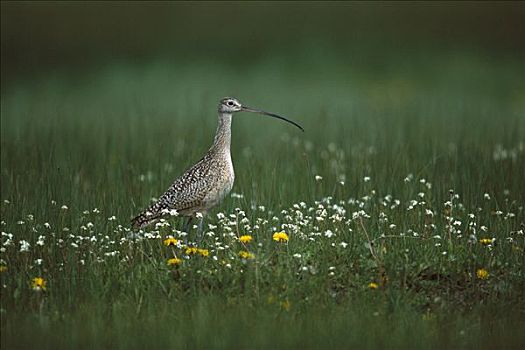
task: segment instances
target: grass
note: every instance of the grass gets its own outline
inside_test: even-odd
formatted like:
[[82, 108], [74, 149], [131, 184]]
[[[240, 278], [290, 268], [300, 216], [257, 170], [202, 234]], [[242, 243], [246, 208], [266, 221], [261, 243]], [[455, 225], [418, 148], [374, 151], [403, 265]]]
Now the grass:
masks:
[[[71, 348], [330, 348], [521, 348], [525, 343], [522, 333], [525, 317], [523, 263], [524, 259], [525, 89], [522, 63], [512, 57], [488, 60], [475, 53], [418, 56], [409, 63], [394, 55], [377, 67], [363, 61], [346, 64], [330, 54], [299, 53], [295, 56], [273, 56], [249, 68], [199, 62], [181, 65], [163, 60], [135, 65], [118, 63], [71, 76], [61, 71], [45, 74], [35, 81], [18, 81], [2, 88], [1, 123], [1, 265], [1, 340], [3, 348]], [[218, 98], [231, 94], [251, 106], [279, 113], [303, 124], [305, 134], [277, 121], [249, 115], [234, 116], [232, 152], [237, 175], [232, 195], [207, 218], [204, 238], [181, 232], [181, 223], [175, 217], [134, 239], [128, 230], [129, 219], [165, 190], [176, 176], [202, 156], [211, 142], [216, 120], [214, 116]], [[210, 254], [187, 256], [181, 244], [198, 245]], [[45, 291], [32, 289], [31, 280], [39, 276], [46, 281]], [[272, 234], [285, 231], [290, 241], [283, 243], [272, 240]], [[183, 243], [166, 247], [162, 241], [172, 235]], [[254, 241], [243, 245], [237, 237], [249, 233]], [[175, 256], [183, 260], [181, 265], [168, 266], [167, 260]], [[252, 252], [254, 259], [239, 258], [240, 250]], [[22, 239], [31, 245], [22, 250]]]

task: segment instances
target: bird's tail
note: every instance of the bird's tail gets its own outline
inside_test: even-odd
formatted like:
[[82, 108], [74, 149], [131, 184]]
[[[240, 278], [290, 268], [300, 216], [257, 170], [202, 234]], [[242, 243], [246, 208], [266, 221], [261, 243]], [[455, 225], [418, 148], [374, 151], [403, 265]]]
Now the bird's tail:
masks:
[[159, 215], [152, 214], [151, 212], [147, 211], [145, 211], [131, 220], [131, 225], [132, 229], [141, 229], [151, 224], [159, 218]]

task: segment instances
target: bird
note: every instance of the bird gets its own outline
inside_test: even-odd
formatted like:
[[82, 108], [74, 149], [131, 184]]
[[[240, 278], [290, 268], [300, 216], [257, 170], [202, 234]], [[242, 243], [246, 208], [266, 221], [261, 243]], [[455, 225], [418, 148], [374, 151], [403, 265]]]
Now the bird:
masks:
[[238, 99], [231, 97], [221, 98], [218, 108], [218, 124], [213, 143], [205, 155], [195, 164], [188, 169], [174, 181], [172, 185], [151, 205], [132, 220], [131, 225], [132, 229], [142, 229], [164, 217], [171, 215], [182, 216], [188, 218], [184, 229], [189, 229], [191, 221], [195, 218], [200, 218], [198, 229], [200, 233], [204, 216], [214, 207], [218, 205], [222, 200], [232, 189], [235, 177], [230, 149], [231, 143], [231, 130], [232, 118], [235, 113], [242, 112], [255, 113], [283, 120], [295, 126], [304, 132], [303, 127], [294, 121], [278, 115], [243, 105]]

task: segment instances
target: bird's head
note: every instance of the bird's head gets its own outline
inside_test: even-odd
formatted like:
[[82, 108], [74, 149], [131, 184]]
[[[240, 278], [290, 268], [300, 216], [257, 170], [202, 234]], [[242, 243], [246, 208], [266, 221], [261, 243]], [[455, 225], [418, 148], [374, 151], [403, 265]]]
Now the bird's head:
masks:
[[240, 101], [235, 98], [229, 97], [224, 97], [220, 102], [218, 109], [220, 113], [231, 113], [238, 112], [242, 110], [242, 105]]
[[298, 124], [288, 119], [278, 115], [260, 110], [252, 108], [242, 105], [238, 99], [231, 97], [225, 97], [220, 101], [218, 109], [219, 113], [230, 114], [237, 112], [248, 112], [260, 114], [264, 115], [283, 120], [294, 125], [303, 131], [305, 130]]

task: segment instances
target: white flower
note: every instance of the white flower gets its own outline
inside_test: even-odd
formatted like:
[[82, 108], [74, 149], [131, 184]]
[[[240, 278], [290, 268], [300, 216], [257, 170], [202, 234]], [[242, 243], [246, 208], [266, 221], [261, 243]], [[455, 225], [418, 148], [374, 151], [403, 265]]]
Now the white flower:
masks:
[[342, 248], [346, 248], [348, 245], [348, 243], [344, 242], [340, 242], [339, 244]]
[[112, 221], [116, 220], [116, 218], [114, 215], [110, 217], [109, 216], [108, 221]]
[[49, 223], [45, 222], [47, 223], [44, 223], [44, 227], [49, 229], [51, 227]]
[[368, 176], [365, 176], [363, 179], [364, 182], [368, 182], [372, 179]]
[[491, 198], [489, 194], [487, 192], [486, 194], [485, 192], [484, 197], [486, 200], [490, 200]]
[[297, 253], [293, 254], [293, 257], [296, 258], [300, 258], [303, 256], [301, 254]]
[[66, 205], [62, 205], [61, 208], [63, 210], [68, 210], [68, 207]]
[[41, 235], [38, 238], [38, 239], [36, 243], [36, 244], [40, 246], [44, 246], [45, 240], [45, 236]]
[[322, 176], [318, 175], [316, 175], [315, 178], [316, 181], [321, 181], [323, 179]]
[[29, 242], [25, 241], [26, 240], [22, 240], [19, 242], [20, 246], [20, 252], [29, 252], [30, 245]]
[[34, 263], [37, 265], [42, 265], [43, 259], [39, 258], [37, 259], [35, 259]]

